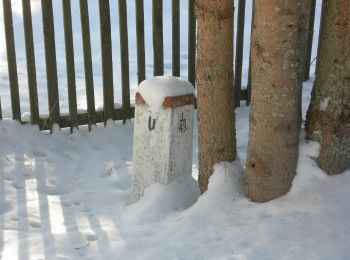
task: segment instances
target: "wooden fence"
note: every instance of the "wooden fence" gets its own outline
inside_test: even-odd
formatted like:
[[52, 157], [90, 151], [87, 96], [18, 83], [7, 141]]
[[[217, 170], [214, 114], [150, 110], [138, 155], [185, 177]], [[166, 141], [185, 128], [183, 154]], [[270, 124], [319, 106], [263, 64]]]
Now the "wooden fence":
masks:
[[[103, 110], [96, 112], [95, 107], [94, 85], [91, 52], [91, 45], [88, 6], [88, 0], [79, 0], [80, 8], [80, 18], [82, 31], [83, 51], [87, 106], [87, 112], [78, 114], [77, 105], [76, 80], [72, 28], [71, 0], [61, 0], [64, 20], [64, 36], [66, 55], [66, 64], [69, 106], [69, 114], [64, 115], [60, 113], [56, 55], [52, 0], [41, 0], [43, 23], [46, 68], [49, 114], [47, 118], [39, 116], [39, 111], [36, 74], [31, 9], [30, 0], [22, 0], [23, 18], [30, 106], [31, 124], [38, 124], [41, 130], [52, 129], [52, 124], [58, 124], [60, 128], [67, 127], [73, 128], [82, 125], [89, 125], [89, 130], [92, 124], [105, 122], [109, 119], [124, 121], [133, 117], [134, 109], [130, 103], [128, 32], [126, 0], [118, 0], [119, 11], [121, 70], [122, 81], [121, 85], [122, 93], [122, 108], [114, 109], [113, 76], [110, 6], [109, 0], [99, 0], [99, 6], [103, 91]], [[21, 121], [21, 116], [16, 58], [11, 5], [11, 0], [3, 0], [3, 5], [6, 45], [12, 113], [13, 119]], [[153, 56], [154, 65], [153, 74], [161, 76], [164, 72], [163, 19], [162, 7], [163, 0], [152, 0]], [[249, 93], [250, 85], [248, 81], [248, 90], [241, 90], [245, 9], [245, 0], [239, 0], [236, 40], [235, 81], [236, 105], [239, 106], [239, 100], [246, 99], [249, 104]], [[139, 83], [145, 79], [145, 48], [144, 25], [144, 5], [143, 0], [135, 0], [137, 61], [137, 79]], [[188, 80], [195, 86], [195, 43], [196, 39], [195, 0], [188, 0]], [[172, 0], [172, 73], [175, 77], [180, 75], [180, 15], [179, 0]], [[308, 46], [305, 76], [307, 80], [309, 73], [310, 60], [315, 7], [315, 0], [310, 0], [312, 4], [310, 13]], [[0, 119], [2, 118], [0, 99]]]

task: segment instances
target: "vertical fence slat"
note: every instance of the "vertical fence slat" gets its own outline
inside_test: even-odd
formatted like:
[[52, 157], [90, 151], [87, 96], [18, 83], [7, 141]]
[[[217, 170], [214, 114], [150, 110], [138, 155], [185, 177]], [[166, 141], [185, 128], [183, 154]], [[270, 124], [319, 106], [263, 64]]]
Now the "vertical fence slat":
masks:
[[172, 0], [172, 72], [173, 76], [180, 76], [180, 10], [180, 5], [179, 0]]
[[153, 0], [152, 3], [152, 11], [153, 43], [153, 47], [154, 65], [153, 63], [154, 69], [154, 76], [161, 75], [165, 74], [164, 73], [164, 60], [163, 39], [163, 12], [162, 10], [163, 0]]
[[125, 123], [125, 120], [131, 118], [130, 103], [130, 93], [129, 70], [129, 62], [128, 43], [128, 39], [127, 16], [127, 11], [126, 0], [119, 0], [119, 17], [120, 39], [121, 65], [122, 90], [122, 102], [123, 120]]
[[304, 70], [303, 76], [303, 80], [305, 81], [309, 79], [310, 70], [311, 60], [312, 48], [313, 38], [314, 28], [315, 14], [316, 4], [316, 0], [309, 0], [310, 4], [309, 9], [308, 26], [307, 31], [307, 45]]
[[[252, 40], [250, 44], [249, 59], [248, 75], [247, 92], [246, 106], [248, 106], [250, 105], [251, 97], [251, 50]], [[252, 37], [253, 26], [254, 22], [254, 12], [255, 0], [253, 0], [252, 5], [252, 15], [251, 22], [250, 37]]]
[[189, 0], [189, 6], [188, 10], [189, 14], [188, 29], [188, 77], [189, 83], [190, 81], [194, 87], [195, 85], [195, 62], [196, 50], [195, 52], [196, 46], [195, 47], [196, 41], [196, 25], [194, 5], [195, 5], [195, 0]]
[[144, 4], [143, 0], [135, 0], [136, 16], [136, 30], [137, 52], [137, 68], [138, 84], [140, 84], [145, 78], [145, 50], [144, 29]]
[[57, 75], [56, 51], [55, 44], [54, 26], [52, 4], [52, 0], [41, 0], [42, 11], [43, 19], [43, 31], [44, 35], [45, 55], [46, 67], [47, 81], [48, 95], [49, 107], [50, 127], [52, 130], [52, 125], [59, 122], [60, 113], [59, 102], [58, 82]]
[[18, 84], [17, 66], [16, 61], [16, 57], [14, 37], [13, 26], [12, 12], [11, 1], [9, 0], [3, 0], [3, 7], [4, 19], [5, 31], [6, 45], [7, 57], [8, 67], [9, 79], [11, 99], [12, 112], [12, 116], [14, 120], [21, 120], [20, 103]]
[[73, 39], [72, 28], [72, 24], [71, 7], [70, 0], [62, 0], [63, 13], [64, 21], [64, 30], [65, 44], [66, 58], [67, 80], [68, 91], [69, 107], [69, 111], [71, 126], [71, 128], [78, 127], [77, 110], [76, 84], [75, 76], [74, 55]]
[[251, 57], [249, 57], [248, 73], [247, 91], [246, 106], [249, 106], [250, 105], [251, 97]]
[[89, 23], [88, 0], [80, 0], [80, 13], [82, 32], [83, 51], [84, 59], [84, 67], [85, 75], [86, 91], [87, 105], [89, 128], [91, 131], [91, 124], [96, 124], [95, 102], [94, 95], [94, 88], [93, 71], [92, 67], [91, 48], [90, 27]]
[[100, 23], [101, 39], [101, 44], [102, 66], [103, 87], [104, 107], [104, 118], [105, 124], [108, 119], [114, 119], [114, 102], [113, 79], [113, 70], [112, 53], [111, 36], [111, 32], [110, 9], [109, 0], [99, 0]]
[[39, 112], [38, 101], [37, 86], [36, 71], [35, 60], [34, 49], [33, 36], [32, 21], [31, 8], [30, 1], [26, 0], [22, 0], [23, 17], [23, 21], [25, 41], [26, 54], [27, 68], [28, 81], [29, 95], [30, 106], [31, 122], [33, 124], [39, 124]]
[[315, 70], [315, 75], [316, 75], [318, 67], [317, 64], [318, 64], [318, 60], [320, 48], [320, 42], [322, 37], [324, 24], [325, 24], [325, 16], [324, 14], [326, 6], [326, 1], [322, 1], [321, 13], [320, 18], [319, 35], [317, 49], [316, 65]]
[[1, 121], [3, 117], [2, 116], [2, 110], [1, 101], [1, 97], [0, 99], [0, 119]]
[[244, 35], [245, 13], [245, 7], [246, 1], [244, 0], [239, 0], [238, 3], [238, 15], [237, 24], [236, 45], [236, 49], [235, 70], [235, 76], [234, 74], [235, 79], [234, 83], [235, 95], [235, 106], [238, 107], [240, 106], [240, 97], [242, 81], [242, 71], [243, 55], [244, 39]]

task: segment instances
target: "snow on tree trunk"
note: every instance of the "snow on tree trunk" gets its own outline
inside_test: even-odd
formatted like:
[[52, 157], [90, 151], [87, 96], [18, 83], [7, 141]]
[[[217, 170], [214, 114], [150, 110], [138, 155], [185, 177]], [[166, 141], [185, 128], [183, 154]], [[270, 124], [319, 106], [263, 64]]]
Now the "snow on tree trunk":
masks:
[[213, 167], [215, 163], [222, 161], [233, 161], [236, 156], [236, 146], [234, 120], [233, 66], [233, 0], [196, 0], [196, 15], [198, 23], [197, 54], [196, 67], [198, 118], [199, 142], [199, 181], [200, 189], [202, 193], [207, 190], [209, 177], [213, 172]]
[[317, 72], [312, 94], [311, 102], [308, 110], [306, 123], [307, 137], [310, 139], [319, 141], [321, 144], [321, 150], [318, 160], [319, 166], [329, 174], [338, 174], [350, 167], [350, 50], [349, 46], [350, 40], [350, 2], [347, 0], [324, 0], [323, 5], [323, 13], [324, 17], [322, 27], [322, 34], [320, 39], [319, 54], [317, 64]]
[[295, 0], [291, 1], [277, 0], [255, 0], [251, 48], [252, 72], [251, 103], [248, 151], [246, 166], [245, 185], [247, 196], [255, 201], [264, 202], [283, 195], [289, 191], [296, 170], [298, 155], [298, 140], [301, 123], [301, 90], [302, 78], [301, 71], [303, 52], [307, 4], [307, 0]]

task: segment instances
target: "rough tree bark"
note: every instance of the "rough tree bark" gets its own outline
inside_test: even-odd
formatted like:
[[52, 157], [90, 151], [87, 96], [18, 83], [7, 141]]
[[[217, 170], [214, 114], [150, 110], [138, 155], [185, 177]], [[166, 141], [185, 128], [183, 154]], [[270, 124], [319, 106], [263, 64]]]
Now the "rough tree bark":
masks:
[[301, 88], [302, 80], [301, 69], [305, 37], [305, 26], [307, 6], [307, 0], [295, 0], [291, 1], [279, 0], [255, 0], [251, 48], [251, 104], [249, 133], [248, 154], [246, 162], [245, 187], [247, 196], [253, 200], [261, 202], [268, 201], [283, 195], [289, 191], [296, 170], [298, 155], [298, 140], [301, 123]]
[[324, 0], [323, 5], [323, 12], [322, 31], [320, 42], [316, 78], [313, 88], [311, 102], [307, 114], [306, 131], [307, 129], [307, 138], [314, 140], [319, 141], [321, 145], [321, 149], [318, 160], [319, 166], [329, 174], [338, 174], [350, 168], [350, 50], [349, 46], [350, 40], [350, 2], [347, 0]]
[[236, 146], [234, 120], [234, 101], [233, 78], [233, 0], [196, 0], [196, 16], [198, 23], [196, 68], [198, 119], [199, 141], [199, 181], [200, 189], [202, 193], [207, 190], [209, 178], [213, 171], [213, 166], [216, 162], [223, 161], [233, 161], [236, 156]]

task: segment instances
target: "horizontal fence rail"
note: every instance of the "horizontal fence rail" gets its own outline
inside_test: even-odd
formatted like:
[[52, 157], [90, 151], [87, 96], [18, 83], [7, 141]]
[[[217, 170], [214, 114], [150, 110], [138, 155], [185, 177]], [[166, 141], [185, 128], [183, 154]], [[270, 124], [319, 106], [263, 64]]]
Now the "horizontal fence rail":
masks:
[[[118, 0], [112, 5], [109, 0], [98, 0], [98, 7], [99, 19], [93, 23], [99, 23], [100, 33], [100, 47], [103, 99], [103, 109], [95, 109], [95, 86], [93, 72], [93, 62], [88, 0], [79, 0], [79, 13], [72, 12], [70, 0], [61, 0], [65, 53], [66, 76], [68, 100], [68, 113], [60, 113], [60, 88], [58, 79], [53, 6], [52, 0], [41, 0], [42, 24], [47, 83], [48, 116], [39, 114], [38, 87], [35, 54], [31, 5], [31, 0], [22, 0], [23, 23], [28, 87], [28, 94], [30, 109], [30, 122], [39, 126], [41, 130], [51, 130], [54, 123], [63, 128], [68, 127], [72, 129], [82, 125], [88, 125], [89, 129], [97, 123], [106, 123], [108, 119], [126, 121], [134, 116], [134, 109], [130, 99], [130, 79], [129, 44], [130, 25], [128, 25], [128, 10], [127, 5], [132, 2], [125, 0]], [[153, 75], [163, 75], [165, 70], [164, 57], [164, 37], [171, 37], [171, 74], [175, 76], [181, 76], [180, 34], [181, 24], [181, 18], [180, 11], [182, 2], [178, 0], [171, 0], [171, 33], [163, 34], [163, 0], [152, 0]], [[13, 119], [21, 121], [21, 110], [19, 92], [19, 82], [17, 70], [15, 43], [11, 2], [10, 0], [2, 0], [4, 19], [7, 60], [9, 80], [10, 98]], [[246, 100], [249, 104], [250, 80], [248, 80], [248, 89], [242, 89], [242, 67], [244, 39], [245, 11], [246, 0], [238, 0], [235, 67], [235, 80], [234, 84], [236, 96], [235, 102], [238, 107], [241, 100]], [[144, 0], [134, 0], [134, 7], [136, 39], [137, 84], [141, 83], [146, 77], [145, 19], [145, 13]], [[111, 25], [111, 8], [118, 8], [120, 55], [121, 87], [121, 105], [115, 106], [114, 91], [113, 59], [113, 49]], [[196, 30], [195, 7], [195, 0], [188, 0], [188, 26], [187, 59], [188, 79], [195, 87]], [[78, 40], [82, 41], [82, 55], [85, 85], [86, 105], [86, 110], [79, 112], [77, 104], [78, 95], [74, 43]], [[315, 8], [315, 0], [310, 0], [310, 18], [308, 24], [309, 35], [308, 40], [307, 63], [310, 64], [310, 60]], [[81, 35], [77, 37], [73, 32], [72, 16], [78, 15], [81, 28]], [[0, 96], [0, 119], [2, 119], [1, 100]], [[305, 80], [310, 70], [305, 69]]]

